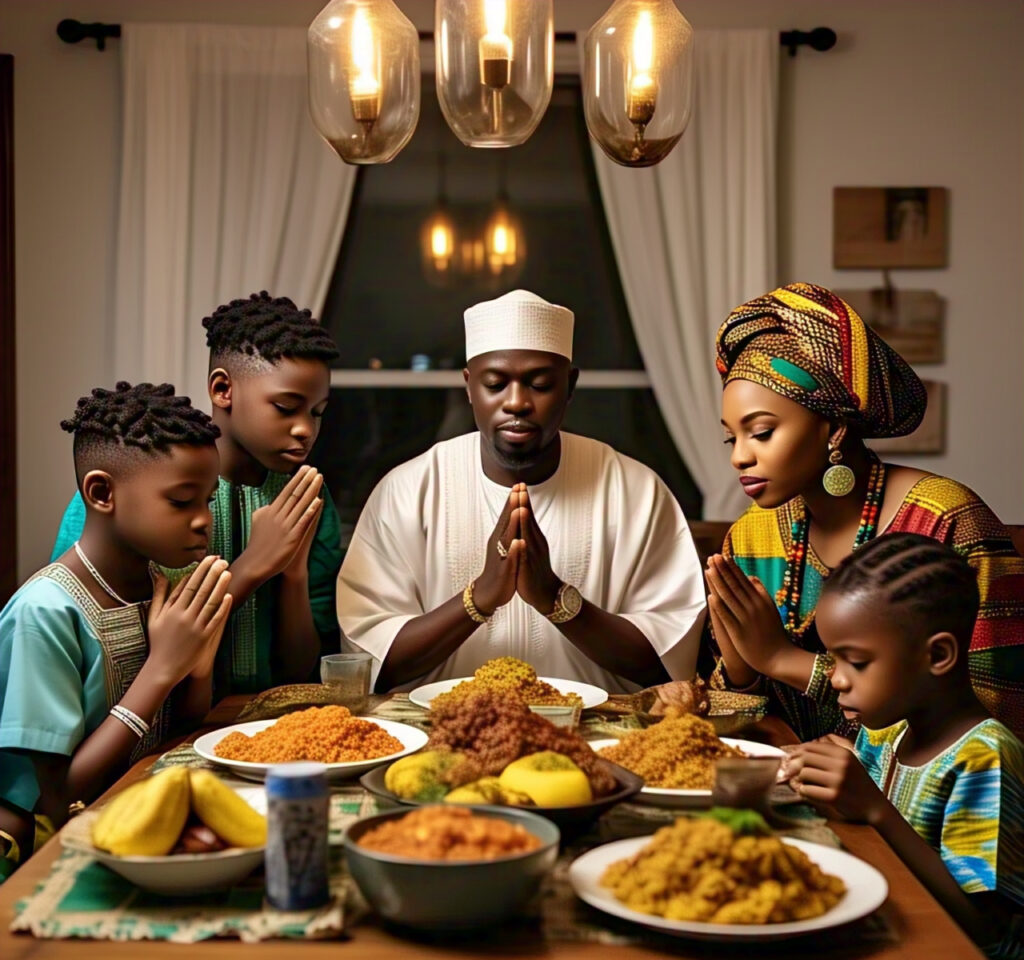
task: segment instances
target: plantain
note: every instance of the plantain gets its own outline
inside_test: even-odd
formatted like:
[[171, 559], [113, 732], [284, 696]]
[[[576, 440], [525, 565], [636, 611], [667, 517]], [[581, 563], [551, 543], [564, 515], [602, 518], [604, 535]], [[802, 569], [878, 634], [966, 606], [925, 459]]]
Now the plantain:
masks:
[[172, 767], [146, 780], [128, 787], [103, 808], [92, 829], [92, 839], [95, 846], [120, 856], [164, 856], [174, 848], [188, 818], [190, 806], [190, 784], [188, 771], [181, 767]]
[[245, 847], [256, 847], [266, 844], [267, 824], [266, 818], [253, 809], [242, 797], [219, 780], [214, 774], [207, 770], [191, 770], [190, 775], [192, 798], [192, 808], [201, 821], [230, 846]]

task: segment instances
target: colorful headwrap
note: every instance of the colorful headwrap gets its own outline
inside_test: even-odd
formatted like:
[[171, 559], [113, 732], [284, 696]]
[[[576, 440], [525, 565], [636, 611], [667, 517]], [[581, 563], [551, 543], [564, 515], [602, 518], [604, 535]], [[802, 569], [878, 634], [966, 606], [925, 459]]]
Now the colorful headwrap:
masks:
[[736, 378], [754, 381], [833, 421], [846, 421], [865, 437], [894, 437], [909, 434], [920, 424], [928, 402], [924, 386], [906, 361], [878, 336], [847, 303], [827, 289], [806, 283], [793, 283], [752, 300], [733, 310], [718, 332], [716, 340], [716, 365], [724, 385]]

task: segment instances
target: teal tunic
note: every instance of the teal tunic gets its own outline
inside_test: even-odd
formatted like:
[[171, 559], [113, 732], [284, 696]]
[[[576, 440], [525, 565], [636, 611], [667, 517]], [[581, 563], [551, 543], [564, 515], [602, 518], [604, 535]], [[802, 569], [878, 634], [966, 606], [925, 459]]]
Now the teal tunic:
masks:
[[[275, 577], [261, 585], [241, 607], [232, 610], [218, 656], [215, 675], [217, 696], [233, 692], [258, 692], [285, 681], [283, 677], [275, 676], [271, 660], [274, 636], [276, 631], [279, 578]], [[336, 652], [339, 647], [339, 630], [336, 612], [336, 582], [342, 559], [339, 518], [329, 492], [323, 487], [324, 504], [308, 560], [310, 606], [315, 627], [320, 636], [323, 653]], [[260, 487], [234, 485], [221, 477], [211, 508], [213, 523], [210, 551], [233, 563], [248, 545], [251, 534], [251, 518], [254, 511], [273, 502], [290, 478], [287, 474], [270, 472]], [[77, 492], [64, 513], [53, 550], [53, 559], [63, 555], [81, 535], [85, 520], [85, 506]]]
[[[149, 652], [144, 626], [148, 603], [103, 610], [69, 569], [60, 564], [49, 565], [24, 584], [0, 612], [0, 797], [6, 804], [31, 813], [40, 794], [31, 758], [12, 749], [69, 756], [104, 721], [112, 705], [120, 700], [137, 675]], [[165, 703], [152, 723], [150, 733], [134, 748], [133, 759], [152, 751], [166, 735], [170, 718], [170, 703]]]

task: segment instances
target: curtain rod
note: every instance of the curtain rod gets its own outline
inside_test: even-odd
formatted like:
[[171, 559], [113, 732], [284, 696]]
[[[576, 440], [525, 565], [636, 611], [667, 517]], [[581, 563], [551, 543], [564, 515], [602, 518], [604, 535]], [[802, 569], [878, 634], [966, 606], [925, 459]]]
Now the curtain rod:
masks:
[[[57, 34], [65, 43], [77, 43], [85, 39], [95, 39], [98, 50], [104, 50], [107, 38], [119, 38], [121, 34], [121, 24], [83, 23], [74, 19], [63, 19], [57, 26]], [[827, 51], [835, 46], [837, 37], [835, 31], [826, 27], [819, 27], [809, 31], [793, 30], [779, 32], [780, 44], [787, 48], [791, 57], [796, 55], [798, 47], [806, 46], [818, 51]], [[561, 42], [575, 42], [578, 36], [573, 32], [555, 32], [555, 40]], [[419, 35], [421, 40], [433, 40], [433, 32], [420, 31]]]

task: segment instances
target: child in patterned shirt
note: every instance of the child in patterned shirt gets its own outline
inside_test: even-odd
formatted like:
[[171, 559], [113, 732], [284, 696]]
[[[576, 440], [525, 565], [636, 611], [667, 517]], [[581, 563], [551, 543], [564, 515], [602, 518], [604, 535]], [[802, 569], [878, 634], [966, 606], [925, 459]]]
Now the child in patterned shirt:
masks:
[[833, 736], [800, 745], [789, 757], [786, 768], [798, 793], [844, 817], [873, 825], [936, 898], [992, 958], [1024, 957], [1024, 746], [1008, 728], [988, 714], [972, 690], [966, 658], [980, 599], [974, 571], [955, 551], [933, 539], [909, 532], [878, 537], [848, 556], [827, 581], [816, 613], [819, 635], [834, 661], [831, 682], [846, 717], [863, 724], [854, 745]]

